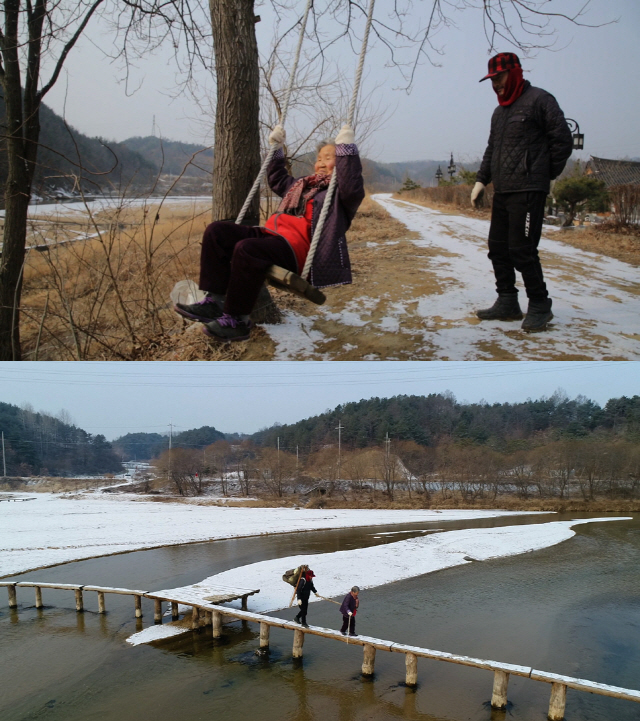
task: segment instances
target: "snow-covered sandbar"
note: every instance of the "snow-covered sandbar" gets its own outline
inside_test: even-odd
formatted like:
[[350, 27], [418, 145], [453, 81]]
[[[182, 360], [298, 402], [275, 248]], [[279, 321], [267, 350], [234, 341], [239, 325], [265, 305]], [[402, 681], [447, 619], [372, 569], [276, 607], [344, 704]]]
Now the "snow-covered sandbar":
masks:
[[190, 503], [146, 501], [132, 495], [110, 496], [87, 494], [71, 499], [52, 494], [20, 494], [24, 498], [31, 498], [29, 502], [0, 502], [0, 577], [81, 559], [163, 546], [249, 536], [354, 527], [467, 520], [530, 514], [497, 510], [322, 510], [283, 508], [228, 508]]
[[[260, 589], [260, 593], [250, 597], [250, 611], [264, 613], [288, 607], [292, 596], [292, 588], [282, 581], [282, 573], [303, 563], [309, 565], [316, 575], [314, 584], [322, 596], [340, 599], [354, 585], [366, 589], [473, 562], [516, 555], [538, 550], [558, 544], [574, 536], [573, 526], [589, 523], [632, 520], [628, 517], [607, 517], [494, 528], [456, 530], [403, 540], [389, 544], [322, 554], [297, 555], [259, 562], [235, 568], [210, 577], [197, 584], [179, 588], [163, 590], [158, 593], [193, 603], [207, 603], [206, 597], [213, 593], [212, 587], [227, 586]], [[156, 626], [135, 634], [126, 640], [133, 645], [158, 640], [188, 630], [169, 626]], [[239, 600], [225, 605], [239, 608]], [[320, 600], [311, 595], [310, 602]]]

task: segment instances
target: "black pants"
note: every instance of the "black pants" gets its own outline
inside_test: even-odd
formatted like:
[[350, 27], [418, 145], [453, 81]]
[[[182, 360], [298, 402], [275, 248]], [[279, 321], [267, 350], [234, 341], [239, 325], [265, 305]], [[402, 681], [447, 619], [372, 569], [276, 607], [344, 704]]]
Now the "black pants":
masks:
[[514, 295], [518, 292], [515, 286], [515, 270], [521, 273], [528, 298], [534, 302], [547, 300], [548, 295], [538, 254], [538, 246], [542, 230], [546, 197], [546, 192], [530, 192], [494, 193], [491, 222], [489, 234], [489, 258], [493, 265], [497, 290], [500, 295]]
[[199, 288], [203, 291], [226, 295], [225, 312], [235, 316], [248, 314], [252, 311], [264, 280], [267, 269], [274, 264], [295, 272], [297, 268], [296, 259], [292, 249], [283, 238], [268, 233], [259, 227], [238, 225], [231, 222], [218, 221], [211, 224], [204, 231], [201, 253]]
[[309, 601], [308, 596], [306, 599], [302, 598], [297, 617], [299, 617], [301, 623], [306, 623], [306, 619], [308, 608]]
[[349, 629], [349, 633], [355, 635], [355, 615], [350, 616], [343, 616], [343, 624], [341, 628], [341, 633], [346, 633], [348, 627]]

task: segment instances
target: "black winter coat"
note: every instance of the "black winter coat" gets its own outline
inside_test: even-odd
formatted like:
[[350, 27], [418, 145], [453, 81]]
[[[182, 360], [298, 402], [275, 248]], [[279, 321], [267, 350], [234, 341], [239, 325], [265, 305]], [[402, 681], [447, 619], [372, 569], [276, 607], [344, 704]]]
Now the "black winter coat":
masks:
[[[326, 219], [311, 267], [310, 278], [311, 284], [319, 288], [352, 283], [350, 262], [345, 235], [365, 195], [361, 162], [355, 145], [337, 145], [336, 150], [336, 159], [337, 187], [333, 199], [331, 208]], [[280, 149], [274, 156], [267, 171], [269, 186], [280, 197], [284, 196], [296, 179], [287, 172], [283, 153]], [[326, 190], [321, 190], [314, 198], [311, 231], [313, 236], [326, 194]]]
[[301, 578], [296, 594], [298, 599], [300, 599], [304, 601], [308, 601], [310, 596], [311, 592], [317, 593], [314, 585], [312, 580], [307, 581], [305, 578]]
[[560, 175], [572, 151], [572, 136], [562, 111], [553, 95], [542, 89], [532, 86], [527, 80], [522, 95], [510, 106], [498, 106], [493, 113], [489, 141], [476, 180], [486, 185], [493, 181], [494, 191], [500, 193], [527, 191], [541, 191], [549, 193], [550, 181]]

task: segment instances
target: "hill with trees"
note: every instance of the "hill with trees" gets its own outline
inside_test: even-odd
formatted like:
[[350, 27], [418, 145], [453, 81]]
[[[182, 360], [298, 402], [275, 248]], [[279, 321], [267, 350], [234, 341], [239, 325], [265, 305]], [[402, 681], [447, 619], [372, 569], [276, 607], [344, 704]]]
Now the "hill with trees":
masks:
[[[36, 171], [34, 177], [33, 192], [42, 197], [51, 197], [61, 192], [68, 193], [76, 191], [81, 187], [85, 193], [92, 194], [99, 192], [121, 192], [126, 188], [130, 190], [147, 188], [157, 175], [157, 167], [139, 153], [124, 144], [88, 137], [67, 124], [64, 119], [43, 103], [40, 113], [41, 128]], [[5, 187], [7, 176], [6, 141], [0, 133], [0, 186]], [[4, 117], [4, 100], [0, 96], [0, 118]]]
[[122, 467], [119, 459], [103, 435], [92, 435], [74, 425], [64, 412], [57, 417], [41, 412], [36, 412], [27, 404], [22, 407], [0, 402], [0, 429], [4, 434], [4, 445], [7, 476], [51, 475], [61, 476], [101, 474], [120, 471]]
[[[128, 433], [112, 441], [113, 449], [121, 456], [122, 460], [150, 460], [157, 457], [164, 451], [169, 448], [169, 437], [167, 433], [162, 434], [154, 433]], [[172, 435], [172, 448], [202, 449], [218, 441], [225, 440], [226, 435], [210, 426], [205, 426], [185, 431]], [[238, 434], [230, 434], [230, 438], [236, 438]]]
[[274, 447], [279, 437], [281, 448], [317, 449], [336, 442], [338, 422], [342, 424], [341, 439], [345, 447], [362, 448], [381, 444], [387, 437], [400, 441], [412, 441], [420, 445], [432, 447], [450, 441], [487, 446], [503, 451], [513, 448], [540, 444], [544, 439], [571, 438], [584, 438], [597, 433], [613, 433], [640, 441], [640, 397], [610, 399], [604, 407], [582, 396], [572, 399], [557, 391], [552, 397], [518, 403], [485, 403], [461, 404], [451, 394], [433, 394], [426, 396], [398, 396], [391, 398], [374, 398], [338, 406], [333, 410], [293, 424], [272, 427], [253, 434], [252, 439], [258, 445]]

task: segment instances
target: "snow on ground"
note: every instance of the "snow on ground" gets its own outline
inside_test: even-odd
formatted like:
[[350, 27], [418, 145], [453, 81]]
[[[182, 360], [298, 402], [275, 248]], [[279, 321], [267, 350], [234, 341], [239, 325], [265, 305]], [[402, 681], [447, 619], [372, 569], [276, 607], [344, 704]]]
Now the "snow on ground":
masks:
[[[450, 510], [439, 511], [417, 510], [323, 510], [280, 508], [227, 508], [172, 502], [152, 502], [131, 494], [108, 495], [86, 494], [72, 498], [43, 494], [19, 494], [34, 501], [27, 503], [0, 503], [0, 577], [12, 575], [35, 569], [81, 559], [161, 546], [267, 534], [378, 525], [435, 522], [527, 514], [496, 510], [492, 511]], [[82, 580], [91, 584], [91, 578]]]
[[[628, 360], [640, 358], [640, 285], [638, 269], [621, 261], [574, 248], [558, 239], [564, 234], [551, 225], [540, 244], [542, 264], [553, 301], [554, 322], [547, 332], [530, 335], [521, 331], [519, 322], [479, 322], [474, 310], [491, 305], [495, 297], [494, 280], [487, 254], [488, 220], [444, 213], [394, 198], [389, 194], [378, 194], [372, 197], [415, 235], [405, 240], [421, 251], [412, 255], [399, 249], [397, 259], [386, 257], [370, 270], [367, 282], [350, 290], [329, 290], [327, 304], [304, 310], [305, 315], [287, 310], [283, 326], [264, 326], [275, 346], [273, 359], [436, 359], [445, 360], [534, 359]], [[521, 302], [526, 306], [526, 299], [520, 280]], [[385, 244], [368, 243], [381, 249]]]
[[[278, 558], [238, 567], [210, 577], [197, 584], [157, 592], [187, 601], [207, 603], [206, 598], [214, 593], [213, 587], [220, 586], [260, 589], [261, 593], [248, 597], [249, 611], [264, 613], [288, 607], [294, 590], [282, 580], [282, 575], [288, 570], [303, 564], [309, 565], [316, 575], [314, 584], [320, 595], [340, 601], [353, 585], [366, 589], [472, 562], [516, 555], [537, 550], [561, 543], [575, 535], [572, 527], [580, 524], [610, 521], [630, 520], [629, 516], [551, 522], [544, 524], [521, 525], [496, 528], [456, 530], [399, 541], [389, 544], [329, 553]], [[160, 626], [151, 632], [143, 631], [130, 637], [127, 642], [135, 645], [164, 637]], [[167, 635], [175, 635], [175, 627], [167, 626]], [[239, 609], [240, 601], [225, 604]], [[322, 600], [311, 596], [310, 602]]]

